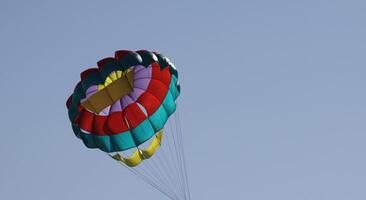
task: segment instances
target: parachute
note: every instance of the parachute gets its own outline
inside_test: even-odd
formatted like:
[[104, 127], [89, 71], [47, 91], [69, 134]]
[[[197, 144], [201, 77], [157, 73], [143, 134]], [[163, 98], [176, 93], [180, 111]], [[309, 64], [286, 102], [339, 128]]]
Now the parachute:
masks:
[[114, 57], [105, 58], [97, 62], [97, 68], [90, 68], [81, 73], [81, 80], [76, 86], [73, 93], [66, 102], [69, 117], [73, 131], [78, 138], [89, 148], [95, 148], [107, 153], [113, 159], [121, 164], [172, 200], [190, 200], [190, 194], [183, 145], [177, 101], [180, 91], [180, 86], [178, 82], [178, 73], [174, 65], [164, 55], [154, 52], [143, 50], [138, 51], [120, 50], [115, 52]]

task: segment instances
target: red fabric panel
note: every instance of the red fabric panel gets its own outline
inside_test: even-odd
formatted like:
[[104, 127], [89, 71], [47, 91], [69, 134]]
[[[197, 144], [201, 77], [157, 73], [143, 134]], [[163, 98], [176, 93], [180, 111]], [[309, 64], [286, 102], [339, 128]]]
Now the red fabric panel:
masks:
[[86, 112], [85, 108], [83, 108], [79, 103], [78, 110], [79, 113], [83, 111], [84, 109]]
[[139, 124], [147, 118], [145, 114], [144, 114], [136, 103], [133, 103], [129, 105], [124, 109], [123, 114], [125, 117], [130, 127], [130, 129], [132, 129], [139, 125]]
[[93, 129], [94, 114], [84, 109], [82, 109], [78, 118], [77, 119], [77, 123], [78, 123], [80, 128], [91, 133]]
[[138, 98], [136, 102], [140, 103], [146, 110], [148, 115], [150, 116], [151, 115], [158, 109], [161, 103], [158, 99], [151, 94], [146, 92], [145, 92]]
[[160, 70], [160, 65], [156, 62], [152, 64], [152, 78], [155, 79], [159, 80], [168, 87], [169, 87], [171, 79], [171, 77], [170, 73], [169, 68], [165, 68], [162, 70]]
[[143, 53], [147, 51], [148, 50], [140, 50], [136, 51], [136, 53]]
[[167, 93], [169, 88], [160, 81], [152, 79], [151, 79], [150, 83], [146, 91], [150, 93], [160, 101], [160, 103], [163, 102], [164, 99]]
[[128, 127], [123, 117], [123, 116], [122, 112], [114, 112], [109, 115], [106, 122], [111, 135], [114, 134], [116, 134], [127, 131], [128, 129]]
[[67, 99], [66, 105], [67, 109], [69, 109], [72, 103], [72, 95], [68, 97], [70, 98]]
[[[79, 126], [79, 127], [88, 132], [94, 135], [111, 135], [120, 133], [129, 130], [127, 125], [124, 119], [123, 120], [123, 116], [122, 112], [115, 112], [109, 115], [110, 116], [105, 116], [97, 115], [84, 109], [82, 109], [79, 116], [77, 117], [76, 122]], [[132, 121], [135, 120], [133, 115], [130, 120]], [[130, 113], [135, 111], [132, 111], [130, 108]], [[137, 121], [136, 123], [141, 123]]]
[[128, 54], [132, 52], [133, 51], [123, 50], [118, 50], [120, 51], [116, 51], [115, 54], [115, 59], [120, 59]]
[[158, 108], [161, 104], [165, 97], [169, 89], [169, 86], [171, 79], [169, 68], [164, 68], [166, 69], [160, 70], [160, 65], [156, 62], [152, 64], [152, 78], [147, 89], [137, 100], [137, 102], [141, 104], [146, 110], [149, 116], [153, 114]]
[[93, 132], [90, 134], [97, 135], [108, 135], [109, 131], [107, 125], [106, 127], [107, 116], [95, 115], [94, 115]]

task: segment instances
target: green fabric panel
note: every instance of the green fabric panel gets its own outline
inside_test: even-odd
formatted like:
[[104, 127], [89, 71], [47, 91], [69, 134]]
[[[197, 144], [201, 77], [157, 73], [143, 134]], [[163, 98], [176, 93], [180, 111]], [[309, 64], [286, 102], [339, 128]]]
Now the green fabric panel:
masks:
[[176, 110], [176, 105], [174, 101], [173, 95], [171, 94], [170, 90], [169, 90], [162, 104], [164, 107], [169, 116]]
[[81, 139], [80, 132], [80, 128], [77, 126], [71, 123], [72, 129], [74, 133], [76, 136], [77, 137]]
[[82, 86], [85, 92], [87, 88], [88, 88], [93, 85], [104, 84], [105, 80], [109, 75], [111, 72], [119, 70], [123, 71], [129, 67], [138, 65], [142, 63], [142, 59], [141, 58], [137, 53], [133, 52], [132, 52], [127, 55], [121, 59], [117, 60], [113, 59], [108, 60], [100, 69], [102, 70], [96, 71], [88, 75], [82, 82]]
[[155, 132], [156, 132], [162, 129], [164, 126], [168, 118], [168, 114], [165, 110], [163, 105], [161, 105], [153, 115], [152, 115], [148, 118], [154, 128]]
[[152, 52], [148, 51], [141, 51], [137, 53], [141, 56], [142, 60], [142, 65], [146, 66], [146, 67], [153, 63], [153, 62], [157, 62], [158, 60], [156, 56]]
[[134, 141], [137, 146], [143, 143], [151, 138], [155, 133], [155, 132], [151, 124], [147, 118], [145, 121], [144, 121], [139, 125], [138, 126], [131, 130], [132, 136]]
[[98, 69], [102, 69], [100, 71], [100, 76], [103, 81], [104, 82], [106, 78], [107, 77], [108, 77], [111, 72], [118, 70], [118, 68], [122, 68], [117, 65], [119, 65], [118, 61], [114, 59], [111, 59], [101, 67]]
[[111, 140], [112, 148], [112, 152], [121, 151], [127, 150], [131, 148], [136, 147], [136, 145], [130, 131], [126, 131], [121, 133], [109, 136]]
[[104, 80], [108, 77], [111, 72], [119, 70], [123, 71], [129, 68], [129, 67], [138, 65], [142, 63], [142, 59], [141, 59], [140, 55], [134, 52], [131, 52], [119, 60], [111, 60], [104, 64], [101, 71], [100, 72], [100, 77]]
[[130, 52], [130, 53], [118, 60], [117, 59], [118, 65], [120, 70], [123, 70], [128, 68], [132, 66], [140, 65], [142, 63], [142, 59], [140, 55], [135, 52]]
[[179, 95], [181, 91], [181, 88], [179, 84], [177, 84], [177, 88]]
[[72, 104], [69, 108], [68, 111], [69, 120], [72, 122], [74, 122], [74, 120], [77, 115], [79, 115], [79, 113], [76, 107]]
[[104, 80], [102, 80], [98, 72], [99, 71], [96, 71], [92, 72], [86, 77], [82, 80], [81, 84], [83, 91], [83, 92], [85, 95], [87, 90], [90, 86], [95, 85], [104, 84]]
[[81, 99], [85, 98], [85, 94], [82, 89], [80, 82], [75, 88], [74, 92], [72, 96], [72, 104], [77, 107], [79, 104]]

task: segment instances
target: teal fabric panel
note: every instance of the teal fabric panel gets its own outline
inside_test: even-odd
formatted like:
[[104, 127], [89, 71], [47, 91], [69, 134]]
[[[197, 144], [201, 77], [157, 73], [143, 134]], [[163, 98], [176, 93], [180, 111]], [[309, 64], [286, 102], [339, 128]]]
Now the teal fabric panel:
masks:
[[163, 105], [161, 105], [153, 115], [152, 115], [148, 118], [154, 128], [155, 132], [157, 132], [163, 128], [168, 118], [168, 114], [165, 110]]
[[[106, 152], [110, 152], [123, 151], [132, 148], [136, 147], [136, 145], [133, 138], [131, 134], [131, 132], [127, 131], [128, 132], [124, 132], [110, 136], [101, 136], [93, 135], [82, 132], [79, 128], [75, 126], [76, 127], [74, 131], [78, 132], [79, 135], [85, 145], [89, 148], [98, 148]], [[79, 131], [76, 130], [78, 129]]]
[[130, 131], [126, 131], [121, 133], [109, 136], [111, 141], [112, 149], [113, 152], [127, 150], [136, 147], [136, 145]]
[[174, 99], [178, 99], [177, 98], [179, 95], [179, 93], [177, 89], [177, 85], [175, 84], [177, 84], [177, 80], [175, 76], [170, 76], [172, 77], [171, 82], [169, 88], [169, 89], [172, 94], [174, 98]]
[[137, 146], [143, 143], [151, 138], [155, 133], [154, 129], [148, 119], [146, 119], [140, 124], [138, 126], [131, 130], [132, 136], [134, 141]]
[[87, 134], [81, 131], [80, 132], [80, 128], [79, 131], [80, 137], [85, 145], [89, 148], [97, 148], [97, 146], [94, 141], [93, 136], [91, 134]]
[[92, 136], [94, 140], [94, 141], [98, 148], [102, 150], [103, 151], [107, 152], [111, 152], [112, 151], [112, 147], [111, 143], [110, 138], [109, 136], [100, 136], [94, 135]]
[[175, 104], [173, 96], [169, 90], [162, 104], [164, 107], [169, 116], [176, 110], [176, 104]]

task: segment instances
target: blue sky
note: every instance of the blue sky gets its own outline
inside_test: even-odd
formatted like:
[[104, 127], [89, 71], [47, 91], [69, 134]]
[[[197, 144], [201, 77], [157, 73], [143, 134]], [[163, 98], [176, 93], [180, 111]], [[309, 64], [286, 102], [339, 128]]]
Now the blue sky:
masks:
[[0, 87], [1, 91], [0, 190], [0, 199], [18, 200], [25, 199], [43, 200], [106, 199], [165, 199], [162, 195], [98, 151], [87, 149], [73, 134], [69, 124], [65, 102], [79, 78], [79, 72], [94, 65], [100, 58], [111, 56], [116, 49], [147, 49], [162, 52], [174, 62], [180, 73], [182, 92], [180, 99], [181, 114], [192, 199], [309, 200], [366, 200], [366, 163], [365, 159], [366, 121], [366, 67], [365, 54], [366, 50], [365, 1], [283, 1], [100, 1], [1, 1], [0, 3]]

